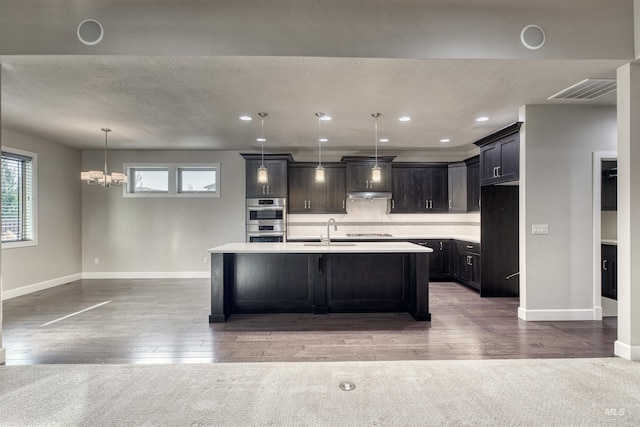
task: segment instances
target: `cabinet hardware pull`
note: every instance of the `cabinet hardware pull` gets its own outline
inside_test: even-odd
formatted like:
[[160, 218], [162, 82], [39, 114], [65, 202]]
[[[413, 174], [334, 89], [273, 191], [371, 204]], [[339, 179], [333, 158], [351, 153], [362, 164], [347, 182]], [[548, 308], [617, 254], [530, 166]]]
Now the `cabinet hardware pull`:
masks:
[[343, 200], [342, 203], [342, 208], [345, 209], [345, 200]]
[[500, 171], [501, 167], [502, 166], [497, 166], [497, 177], [501, 177]]
[[425, 209], [428, 209], [429, 207], [428, 200], [425, 200]]
[[265, 193], [266, 187], [264, 184], [262, 187], [262, 193], [265, 194], [267, 193]]
[[497, 178], [497, 166], [493, 168], [493, 177], [496, 178]]
[[443, 249], [443, 242], [441, 241], [439, 242], [440, 246], [440, 251], [444, 250]]
[[311, 202], [309, 199], [308, 204], [308, 209], [311, 209]]
[[473, 249], [473, 245], [467, 245], [465, 246], [469, 249]]
[[433, 202], [431, 199], [430, 204], [430, 208], [433, 209]]
[[324, 274], [323, 269], [323, 257], [324, 256], [320, 255], [318, 257], [318, 276], [322, 276]]
[[607, 260], [603, 260], [603, 270], [607, 271], [608, 270], [606, 264], [607, 264]]
[[305, 199], [304, 204], [304, 209], [307, 209], [307, 202]]
[[369, 180], [366, 180], [366, 189], [369, 189]]
[[270, 194], [270, 189], [269, 185], [266, 186], [267, 190], [267, 194]]
[[393, 199], [391, 205], [392, 203], [392, 209], [395, 209], [395, 202]]
[[449, 200], [449, 209], [453, 208], [452, 207], [452, 200]]

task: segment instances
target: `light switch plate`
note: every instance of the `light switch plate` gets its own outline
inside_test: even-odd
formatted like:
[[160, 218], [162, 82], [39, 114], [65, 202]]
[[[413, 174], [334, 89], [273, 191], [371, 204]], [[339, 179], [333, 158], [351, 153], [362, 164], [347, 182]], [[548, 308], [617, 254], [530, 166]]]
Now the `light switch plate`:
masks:
[[549, 234], [549, 225], [547, 224], [532, 224], [532, 234], [535, 235], [545, 235]]

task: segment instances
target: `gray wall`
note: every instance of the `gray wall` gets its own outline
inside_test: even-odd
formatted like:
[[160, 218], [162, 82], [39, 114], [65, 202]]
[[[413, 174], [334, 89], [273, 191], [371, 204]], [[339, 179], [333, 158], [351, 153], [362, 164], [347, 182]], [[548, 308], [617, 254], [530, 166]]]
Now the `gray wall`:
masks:
[[[593, 277], [592, 160], [592, 151], [615, 151], [617, 146], [616, 107], [601, 107], [534, 105], [523, 107], [525, 121], [521, 149], [521, 165], [524, 175], [521, 180], [520, 228], [521, 276], [521, 307], [530, 310], [562, 310], [566, 312], [593, 309]], [[531, 224], [549, 224], [549, 235], [531, 235]]]
[[2, 145], [8, 146], [37, 153], [37, 230], [38, 246], [2, 249], [2, 271], [4, 292], [24, 286], [37, 284], [81, 273], [81, 189], [79, 180], [80, 172], [80, 151], [72, 148], [2, 129]]
[[[82, 185], [82, 271], [90, 277], [92, 273], [122, 273], [201, 272], [208, 275], [209, 265], [203, 262], [209, 248], [232, 241], [244, 241], [245, 199], [244, 159], [237, 152], [219, 151], [109, 151], [109, 172], [123, 172], [123, 163], [220, 163], [221, 198], [124, 198], [122, 187], [103, 188], [96, 186]], [[104, 156], [103, 151], [82, 151], [82, 170], [101, 169]], [[99, 257], [99, 264], [95, 264], [94, 259]]]

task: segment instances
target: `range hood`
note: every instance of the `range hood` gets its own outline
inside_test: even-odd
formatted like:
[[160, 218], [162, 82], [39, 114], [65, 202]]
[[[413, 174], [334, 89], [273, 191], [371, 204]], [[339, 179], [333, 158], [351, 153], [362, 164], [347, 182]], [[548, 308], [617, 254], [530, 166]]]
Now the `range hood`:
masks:
[[357, 191], [359, 192], [348, 192], [347, 194], [349, 200], [362, 200], [385, 199], [392, 199], [392, 192], [377, 192], [373, 191], [369, 192]]

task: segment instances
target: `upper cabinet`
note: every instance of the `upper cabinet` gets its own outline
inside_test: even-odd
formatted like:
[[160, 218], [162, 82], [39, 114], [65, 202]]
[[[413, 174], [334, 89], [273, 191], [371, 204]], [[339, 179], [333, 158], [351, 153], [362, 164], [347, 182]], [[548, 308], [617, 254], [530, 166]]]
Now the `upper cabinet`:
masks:
[[[246, 198], [261, 198], [265, 197], [276, 198], [287, 198], [287, 176], [288, 162], [293, 160], [290, 155], [274, 154], [265, 154], [263, 163], [261, 154], [241, 154], [246, 160]], [[257, 176], [257, 170], [263, 164], [267, 168], [268, 180], [267, 184], [258, 183]]]
[[519, 130], [522, 123], [518, 122], [474, 143], [480, 147], [480, 161], [481, 185], [490, 185], [519, 180]]
[[603, 161], [602, 164], [601, 198], [601, 210], [606, 211], [617, 211], [617, 161], [613, 160], [614, 161]]
[[288, 171], [289, 188], [288, 207], [289, 213], [344, 213], [346, 209], [346, 192], [345, 188], [346, 180], [346, 174], [345, 165], [328, 163], [323, 165], [325, 169], [325, 182], [319, 183], [315, 181], [315, 175], [316, 163], [290, 163]]
[[467, 212], [467, 166], [465, 162], [455, 162], [448, 165], [448, 210], [452, 213], [462, 213]]
[[372, 169], [376, 163], [375, 159], [371, 157], [349, 156], [345, 156], [341, 160], [346, 163], [346, 189], [347, 193], [358, 192], [391, 192], [392, 188], [391, 163], [394, 157], [378, 157], [377, 163], [381, 170], [381, 182], [373, 182], [372, 177]]
[[424, 165], [413, 163], [394, 163], [392, 170], [392, 195], [390, 213], [431, 213], [448, 211], [447, 185], [448, 181], [448, 169], [446, 164]]
[[467, 167], [467, 212], [480, 212], [480, 207], [481, 190], [480, 181], [480, 163], [479, 156], [476, 156], [465, 160]]

